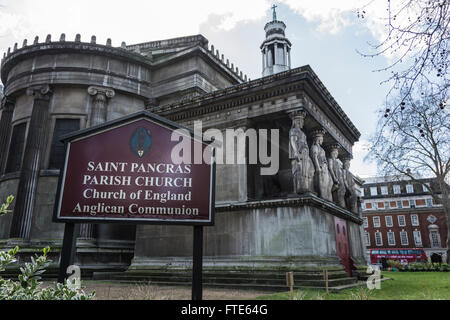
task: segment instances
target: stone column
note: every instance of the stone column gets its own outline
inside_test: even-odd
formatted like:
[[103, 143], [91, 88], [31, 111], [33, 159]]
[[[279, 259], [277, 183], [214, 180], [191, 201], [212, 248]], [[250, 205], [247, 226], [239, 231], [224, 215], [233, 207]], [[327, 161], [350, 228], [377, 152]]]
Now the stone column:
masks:
[[[98, 125], [103, 123], [107, 121], [108, 105], [108, 99], [115, 97], [115, 92], [113, 89], [101, 87], [92, 86], [88, 88], [88, 94], [93, 96], [93, 104], [90, 117], [89, 124], [90, 127]], [[95, 229], [96, 229], [94, 224], [80, 224], [80, 231], [79, 238], [90, 240], [95, 240]]]
[[6, 162], [6, 155], [8, 154], [7, 150], [8, 144], [9, 139], [12, 128], [11, 123], [14, 109], [15, 105], [15, 100], [5, 96], [2, 100], [1, 108], [2, 114], [0, 121], [0, 173], [3, 173], [3, 169]]
[[115, 95], [115, 91], [113, 89], [100, 87], [92, 86], [88, 88], [88, 92], [93, 98], [93, 105], [91, 113], [90, 122], [90, 126], [95, 126], [103, 123], [107, 121], [107, 113], [108, 99], [112, 99]]
[[49, 105], [51, 93], [49, 85], [43, 85], [45, 86], [31, 87], [27, 89], [27, 95], [34, 96], [32, 111], [25, 148], [24, 156], [20, 174], [20, 179], [16, 199], [16, 203], [12, 220], [10, 232], [10, 238], [17, 238], [29, 240], [32, 220], [41, 166], [42, 154], [45, 148], [47, 127], [49, 122]]
[[[236, 153], [236, 159], [241, 158], [242, 162], [245, 162], [245, 164], [237, 164], [238, 174], [238, 190], [239, 196], [238, 198], [240, 202], [244, 202], [248, 200], [248, 176], [249, 154], [248, 142], [246, 136], [245, 137], [246, 132], [251, 126], [250, 120], [244, 119], [240, 121], [238, 120], [235, 124], [235, 130], [241, 130], [244, 132], [245, 144], [245, 154], [240, 157]], [[237, 153], [237, 148], [236, 151]]]

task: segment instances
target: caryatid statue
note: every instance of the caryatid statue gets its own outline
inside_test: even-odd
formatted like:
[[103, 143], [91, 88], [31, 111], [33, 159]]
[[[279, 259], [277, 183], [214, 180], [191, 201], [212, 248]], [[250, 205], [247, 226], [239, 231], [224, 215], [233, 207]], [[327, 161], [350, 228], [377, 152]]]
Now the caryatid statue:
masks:
[[325, 131], [321, 129], [312, 132], [313, 142], [310, 153], [311, 154], [311, 158], [315, 167], [314, 183], [315, 187], [318, 192], [320, 197], [324, 199], [329, 201], [333, 201], [331, 191], [333, 186], [333, 182], [329, 171], [328, 164], [325, 152], [322, 147]]
[[345, 195], [346, 191], [344, 179], [343, 164], [338, 158], [340, 145], [332, 145], [330, 148], [330, 157], [328, 160], [329, 168], [333, 183], [332, 193], [334, 202], [340, 206], [346, 209]]
[[356, 190], [356, 186], [354, 178], [352, 173], [349, 171], [351, 158], [345, 158], [344, 160], [343, 167], [343, 171], [345, 187], [346, 191], [345, 195], [347, 206], [348, 209], [352, 212], [358, 215], [359, 211], [358, 204], [358, 198]]
[[314, 165], [310, 157], [310, 153], [306, 135], [302, 130], [306, 116], [306, 111], [300, 110], [290, 114], [293, 123], [290, 132], [289, 138], [290, 140], [289, 155], [292, 165], [292, 173], [293, 177], [294, 193], [298, 194], [302, 194], [314, 191], [313, 181], [315, 172]]

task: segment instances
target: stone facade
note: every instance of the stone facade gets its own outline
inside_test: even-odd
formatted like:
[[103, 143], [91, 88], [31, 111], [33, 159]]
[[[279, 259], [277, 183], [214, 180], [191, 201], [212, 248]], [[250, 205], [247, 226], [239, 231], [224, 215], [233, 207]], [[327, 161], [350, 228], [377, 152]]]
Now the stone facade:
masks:
[[[1, 66], [1, 79], [5, 85], [2, 109], [0, 138], [1, 156], [0, 196], [17, 195], [13, 214], [0, 218], [0, 245], [7, 247], [17, 244], [31, 248], [46, 244], [59, 248], [63, 234], [63, 226], [51, 222], [59, 168], [56, 164], [63, 153], [56, 137], [63, 133], [92, 126], [146, 109], [158, 115], [193, 129], [194, 121], [202, 121], [204, 130], [215, 128], [223, 132], [227, 129], [278, 129], [280, 137], [278, 146], [280, 169], [277, 174], [270, 176], [260, 175], [262, 164], [217, 165], [216, 184], [216, 224], [205, 231], [205, 263], [212, 266], [285, 266], [293, 261], [299, 266], [340, 265], [335, 230], [336, 218], [343, 219], [347, 225], [350, 256], [354, 264], [364, 264], [364, 250], [361, 237], [361, 214], [354, 205], [355, 193], [349, 190], [344, 202], [341, 195], [334, 203], [331, 195], [332, 177], [329, 171], [322, 172], [329, 177], [330, 195], [325, 198], [313, 184], [315, 169], [311, 149], [320, 130], [322, 167], [328, 170], [330, 145], [340, 149], [333, 159], [339, 164], [352, 157], [352, 147], [361, 135], [310, 67], [290, 68], [290, 42], [277, 36], [284, 35], [284, 23], [274, 20], [266, 26], [267, 40], [262, 47], [283, 41], [287, 45], [274, 56], [283, 58], [283, 69], [266, 69], [264, 78], [251, 81], [227, 60], [201, 35], [145, 43], [117, 48], [108, 40], [106, 45], [97, 44], [95, 37], [85, 44], [78, 35], [74, 41], [66, 41], [64, 34], [55, 43], [50, 36], [42, 44], [37, 37], [34, 43], [5, 54]], [[111, 225], [84, 225], [78, 242], [77, 261], [85, 268], [96, 270], [104, 268], [137, 270], [159, 265], [190, 263], [192, 229], [185, 227]], [[295, 128], [301, 131], [302, 156], [305, 160], [309, 182], [303, 187], [302, 175], [293, 169], [296, 153], [292, 148], [292, 129], [300, 114], [303, 122]], [[341, 166], [335, 166], [342, 176], [351, 182], [352, 175]], [[246, 141], [245, 147], [247, 159], [250, 146]], [[267, 59], [267, 51], [263, 49], [263, 59]], [[341, 178], [340, 189], [345, 188]]]
[[[23, 48], [17, 48], [4, 55], [1, 64], [1, 79], [5, 86], [2, 100], [0, 140], [0, 188], [2, 197], [11, 194], [17, 196], [13, 208], [14, 213], [0, 218], [0, 242], [6, 247], [17, 244], [28, 248], [49, 245], [58, 253], [63, 235], [63, 225], [51, 223], [52, 214], [60, 167], [55, 167], [58, 135], [68, 133], [65, 122], [75, 121], [75, 129], [81, 129], [103, 123], [136, 112], [174, 101], [178, 101], [244, 82], [235, 69], [224, 63], [208, 47], [208, 41], [200, 35], [121, 47], [112, 47], [109, 39], [106, 45], [97, 44], [94, 37], [88, 42], [82, 42], [79, 35], [72, 41], [67, 41], [63, 34], [59, 41], [52, 41], [50, 36], [42, 43], [37, 37], [32, 45], [25, 42]], [[127, 267], [134, 248], [135, 226], [105, 225], [94, 226], [82, 225], [80, 236], [87, 241], [79, 241], [79, 249], [112, 255], [124, 253], [130, 258], [122, 267]], [[94, 263], [93, 258], [86, 263]]]

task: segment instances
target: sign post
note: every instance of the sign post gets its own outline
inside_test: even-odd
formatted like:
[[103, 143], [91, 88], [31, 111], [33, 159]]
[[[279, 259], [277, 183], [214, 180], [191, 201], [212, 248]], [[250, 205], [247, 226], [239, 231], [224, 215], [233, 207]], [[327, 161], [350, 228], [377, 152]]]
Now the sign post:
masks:
[[67, 278], [67, 271], [68, 267], [74, 263], [74, 259], [76, 252], [76, 239], [79, 232], [79, 225], [72, 223], [66, 223], [64, 232], [63, 245], [61, 251], [60, 266], [58, 280], [59, 283], [63, 283]]
[[202, 275], [203, 253], [203, 226], [194, 226], [193, 251], [193, 257], [192, 280], [192, 300], [202, 300]]
[[[53, 222], [66, 223], [61, 257], [59, 281], [63, 282], [67, 277], [66, 270], [73, 262], [76, 249], [77, 225], [81, 223], [114, 223], [180, 225], [194, 226], [192, 300], [202, 300], [202, 282], [203, 226], [214, 226], [215, 158], [215, 151], [211, 144], [204, 142], [202, 136], [145, 110], [132, 115], [62, 137], [66, 145], [66, 160], [61, 171], [54, 211]], [[200, 153], [202, 161], [198, 161], [198, 154], [190, 154], [191, 150]]]

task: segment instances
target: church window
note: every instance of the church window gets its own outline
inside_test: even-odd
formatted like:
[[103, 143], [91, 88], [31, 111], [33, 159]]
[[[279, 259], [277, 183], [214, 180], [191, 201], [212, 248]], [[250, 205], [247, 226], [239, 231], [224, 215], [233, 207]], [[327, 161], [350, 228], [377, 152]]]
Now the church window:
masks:
[[20, 171], [21, 167], [22, 157], [24, 152], [25, 140], [26, 127], [26, 123], [20, 123], [22, 124], [15, 125], [13, 129], [8, 156], [6, 168], [5, 173], [8, 173]]
[[80, 130], [80, 119], [56, 119], [55, 124], [52, 142], [50, 156], [49, 165], [49, 169], [60, 169], [63, 164], [65, 160], [65, 150], [64, 143], [60, 142], [59, 138], [64, 135], [72, 132]]

